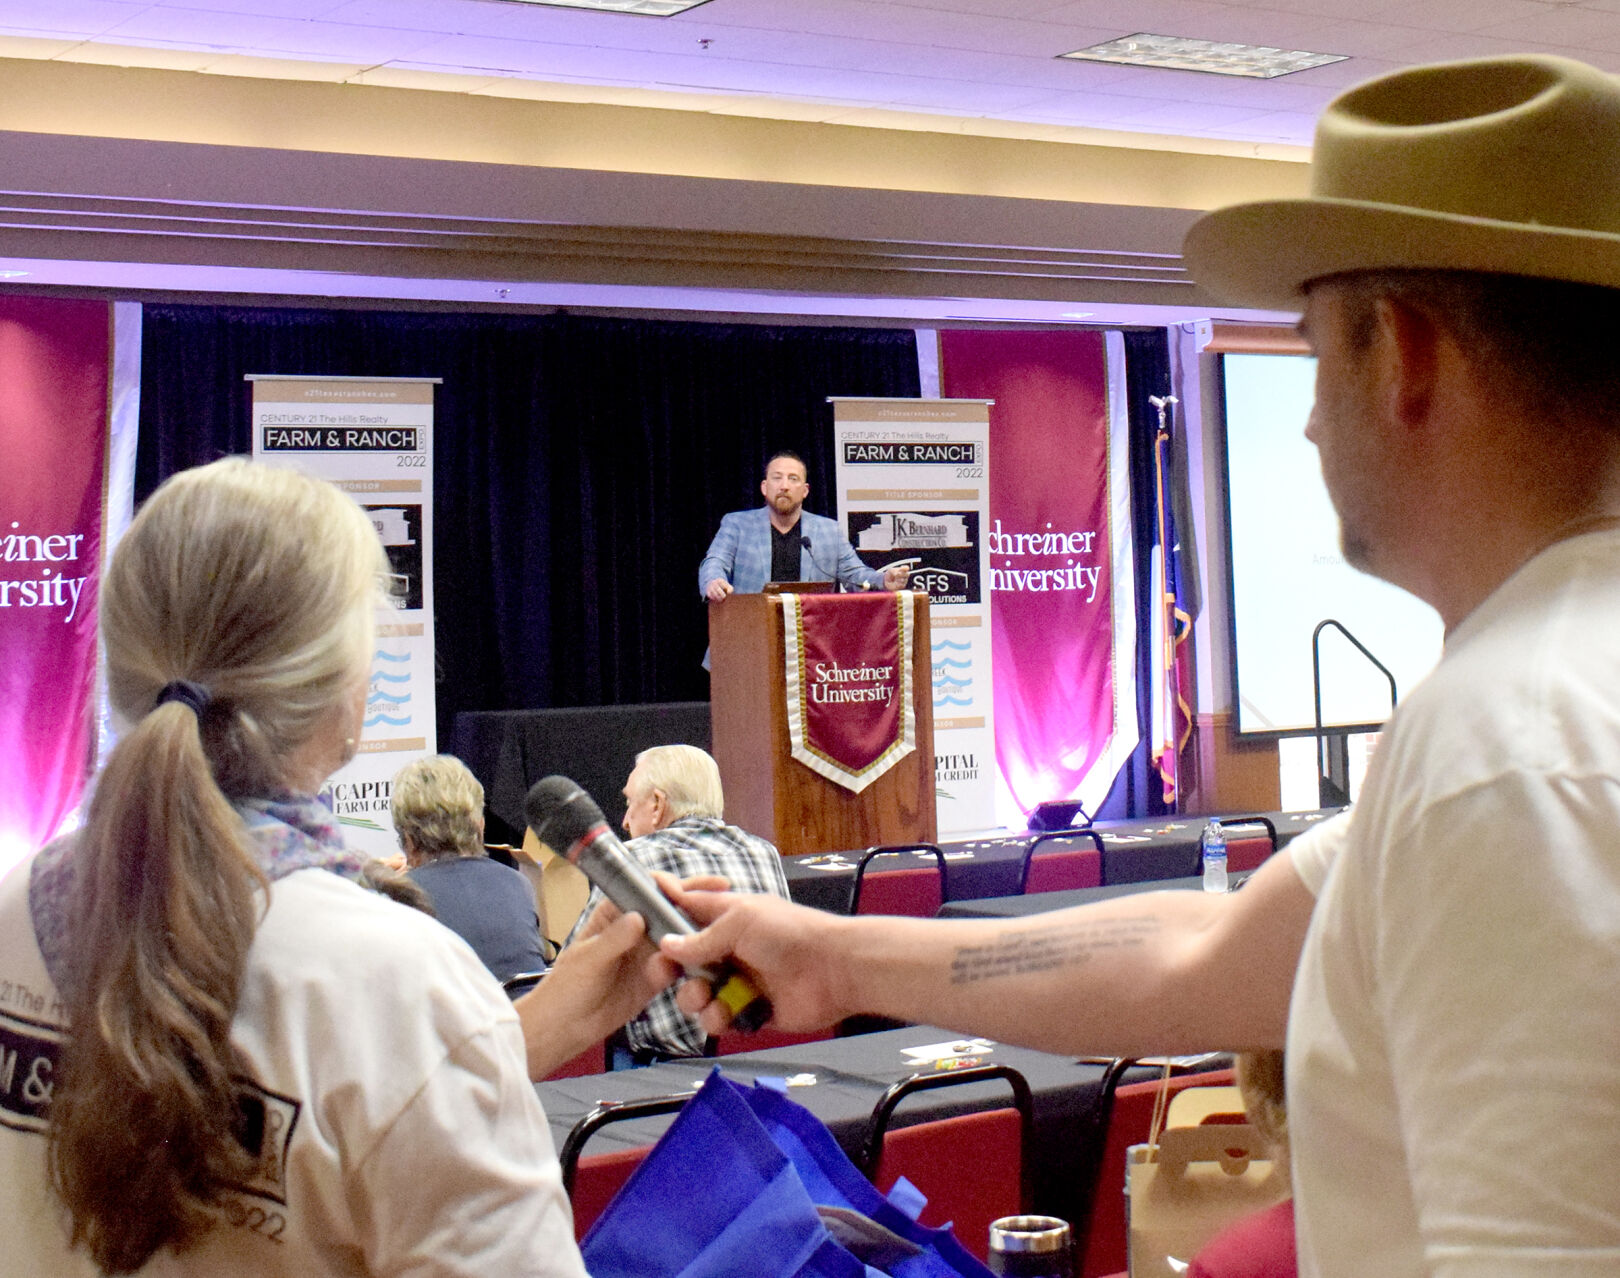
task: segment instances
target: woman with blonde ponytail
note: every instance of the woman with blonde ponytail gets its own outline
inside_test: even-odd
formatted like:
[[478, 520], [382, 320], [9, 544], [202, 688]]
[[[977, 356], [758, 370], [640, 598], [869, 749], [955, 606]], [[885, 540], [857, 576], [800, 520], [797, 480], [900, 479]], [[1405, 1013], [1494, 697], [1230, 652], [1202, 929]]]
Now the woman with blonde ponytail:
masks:
[[112, 558], [99, 598], [109, 693], [124, 730], [95, 786], [82, 829], [50, 845], [0, 883], [0, 1271], [19, 1274], [373, 1275], [575, 1275], [583, 1273], [544, 1117], [526, 1076], [523, 1038], [510, 1005], [470, 951], [435, 921], [363, 890], [361, 859], [345, 849], [335, 821], [313, 795], [357, 749], [386, 559], [365, 513], [334, 487], [281, 470], [230, 459], [174, 476], [144, 506]]

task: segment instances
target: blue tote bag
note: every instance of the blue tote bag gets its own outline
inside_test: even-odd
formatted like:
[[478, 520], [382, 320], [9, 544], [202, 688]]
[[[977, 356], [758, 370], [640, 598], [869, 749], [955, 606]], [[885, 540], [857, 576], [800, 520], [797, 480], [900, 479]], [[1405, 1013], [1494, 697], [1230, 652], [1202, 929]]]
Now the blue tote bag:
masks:
[[581, 1251], [592, 1278], [922, 1278], [991, 1278], [989, 1271], [946, 1230], [922, 1226], [914, 1219], [924, 1203], [903, 1180], [887, 1198], [860, 1174], [824, 1126], [811, 1113], [768, 1086], [742, 1087], [724, 1078], [716, 1068], [584, 1238]]

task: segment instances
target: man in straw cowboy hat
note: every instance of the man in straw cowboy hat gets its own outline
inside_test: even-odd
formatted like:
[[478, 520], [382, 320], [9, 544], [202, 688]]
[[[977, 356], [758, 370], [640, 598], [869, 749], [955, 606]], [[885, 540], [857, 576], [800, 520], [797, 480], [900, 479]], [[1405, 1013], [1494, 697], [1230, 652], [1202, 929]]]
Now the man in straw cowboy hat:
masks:
[[1445, 659], [1393, 716], [1356, 809], [1297, 840], [1231, 898], [1167, 892], [1006, 923], [839, 919], [755, 898], [687, 897], [708, 930], [665, 949], [683, 961], [731, 955], [758, 975], [784, 1028], [801, 1028], [864, 1009], [1060, 1051], [1121, 1053], [1286, 1046], [1302, 1273], [1620, 1273], [1620, 1029], [1620, 420], [1620, 90], [1611, 77], [1568, 59], [1517, 57], [1418, 68], [1371, 81], [1332, 102], [1319, 124], [1309, 198], [1244, 204], [1207, 214], [1190, 231], [1185, 254], [1200, 281], [1237, 303], [1304, 310], [1302, 327], [1320, 362], [1310, 427], [1351, 562], [1430, 601], [1448, 627]]

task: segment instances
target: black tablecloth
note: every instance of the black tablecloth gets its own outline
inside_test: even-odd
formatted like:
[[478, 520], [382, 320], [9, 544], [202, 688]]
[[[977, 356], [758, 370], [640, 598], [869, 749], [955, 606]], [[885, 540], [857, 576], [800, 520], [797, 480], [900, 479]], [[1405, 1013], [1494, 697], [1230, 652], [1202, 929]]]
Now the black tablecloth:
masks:
[[[729, 1078], [745, 1083], [762, 1076], [799, 1080], [787, 1088], [790, 1097], [820, 1117], [851, 1158], [857, 1157], [867, 1134], [872, 1111], [888, 1085], [933, 1067], [915, 1064], [903, 1054], [903, 1048], [974, 1041], [935, 1027], [918, 1026], [710, 1060], [698, 1059], [600, 1075], [557, 1080], [536, 1085], [559, 1151], [571, 1127], [599, 1101], [618, 1101], [689, 1092], [718, 1064]], [[999, 1044], [967, 1053], [980, 1064], [1006, 1064], [1026, 1077], [1032, 1092], [1036, 1132], [1032, 1161], [1034, 1209], [1075, 1220], [1076, 1194], [1089, 1187], [1089, 1160], [1095, 1150], [1094, 1109], [1105, 1065]], [[1010, 1095], [1004, 1083], [986, 1082], [922, 1092], [900, 1107], [892, 1127], [999, 1106]], [[672, 1119], [654, 1118], [607, 1126], [587, 1146], [585, 1153], [650, 1144]], [[1122, 1081], [1140, 1081], [1156, 1073], [1143, 1068], [1130, 1070]]]
[[455, 716], [448, 750], [463, 760], [485, 788], [487, 810], [508, 828], [491, 827], [486, 836], [492, 841], [521, 841], [524, 826], [523, 801], [533, 783], [550, 774], [568, 775], [594, 797], [612, 822], [623, 814], [622, 789], [640, 751], [663, 744], [690, 744], [710, 749], [709, 702], [697, 702], [459, 713]]
[[[1110, 885], [1094, 888], [1064, 890], [1017, 896], [950, 902], [939, 908], [938, 917], [979, 918], [1002, 918], [1027, 916], [1096, 902], [1101, 900], [1159, 890], [1202, 890], [1202, 878], [1194, 876]], [[1243, 876], [1234, 876], [1234, 882], [1240, 885]]]
[[[1098, 822], [1095, 826], [1104, 842], [1102, 877], [1105, 886], [1195, 876], [1199, 869], [1199, 837], [1208, 818], [1199, 815], [1130, 822]], [[951, 902], [1016, 895], [1024, 850], [1037, 835], [1036, 831], [1016, 836], [940, 844], [946, 858], [947, 897]], [[855, 867], [860, 851], [785, 858], [784, 866], [793, 900], [836, 913], [849, 912]], [[1279, 847], [1333, 812], [1329, 811], [1264, 813], [1276, 827]]]

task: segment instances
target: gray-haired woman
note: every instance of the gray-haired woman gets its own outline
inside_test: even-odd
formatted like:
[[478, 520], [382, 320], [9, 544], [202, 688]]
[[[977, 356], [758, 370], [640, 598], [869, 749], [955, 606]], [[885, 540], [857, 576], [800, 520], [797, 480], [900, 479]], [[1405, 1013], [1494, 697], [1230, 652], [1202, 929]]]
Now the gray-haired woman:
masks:
[[282, 470], [231, 459], [174, 476], [148, 501], [119, 545], [101, 590], [110, 700], [127, 724], [96, 785], [85, 825], [0, 881], [0, 1207], [8, 1273], [575, 1275], [583, 1272], [544, 1116], [527, 1078], [524, 1041], [511, 1005], [476, 959], [436, 922], [359, 887], [361, 864], [314, 793], [357, 749], [386, 559], [365, 513], [337, 488]]

